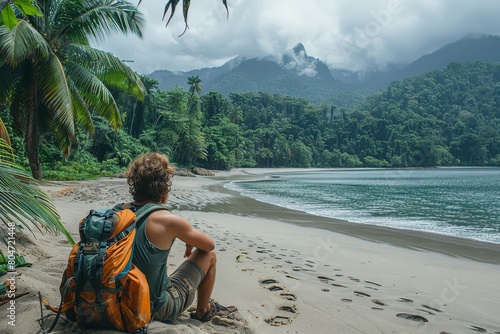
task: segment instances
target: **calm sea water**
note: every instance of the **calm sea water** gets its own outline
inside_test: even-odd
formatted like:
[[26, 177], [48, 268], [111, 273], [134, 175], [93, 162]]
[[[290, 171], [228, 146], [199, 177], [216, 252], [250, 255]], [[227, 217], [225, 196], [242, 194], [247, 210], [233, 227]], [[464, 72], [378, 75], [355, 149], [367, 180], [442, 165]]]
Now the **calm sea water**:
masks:
[[353, 222], [385, 226], [395, 228], [425, 231], [467, 238], [500, 244], [500, 168], [443, 168], [441, 169], [406, 170], [354, 170], [334, 171], [330, 170], [275, 173], [269, 180], [246, 182], [235, 182], [227, 184], [228, 188], [239, 191], [244, 195], [265, 202], [321, 216], [343, 219]]

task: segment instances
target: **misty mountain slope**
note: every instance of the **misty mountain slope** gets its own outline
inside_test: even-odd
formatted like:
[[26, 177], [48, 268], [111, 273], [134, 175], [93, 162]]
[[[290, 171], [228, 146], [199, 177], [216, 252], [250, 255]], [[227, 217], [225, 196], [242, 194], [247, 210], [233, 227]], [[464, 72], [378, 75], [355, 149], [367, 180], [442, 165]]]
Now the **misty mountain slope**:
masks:
[[279, 94], [296, 97], [300, 97], [315, 102], [320, 102], [330, 95], [334, 95], [339, 86], [344, 86], [341, 82], [335, 81], [328, 71], [328, 75], [325, 79], [317, 76], [298, 75], [282, 67], [274, 61], [269, 59], [261, 59], [253, 58], [242, 63], [231, 71], [226, 73], [207, 83], [204, 87], [208, 91], [212, 90], [227, 95], [231, 92], [257, 92], [261, 91], [273, 94]]
[[167, 90], [177, 85], [188, 89], [187, 80], [189, 76], [198, 75], [202, 81], [204, 91], [216, 91], [226, 96], [231, 92], [256, 92], [261, 91], [273, 94], [281, 94], [294, 97], [304, 98], [315, 103], [331, 100], [331, 98], [347, 90], [347, 84], [333, 78], [327, 65], [318, 59], [307, 55], [303, 45], [299, 42], [294, 48], [285, 52], [281, 59], [270, 57], [246, 59], [242, 57], [236, 58], [219, 67], [202, 69], [185, 72], [175, 72], [164, 70], [155, 71], [147, 76], [158, 81], [161, 90]]
[[395, 81], [400, 81], [406, 78], [426, 73], [430, 71], [443, 68], [452, 63], [474, 62], [481, 60], [487, 60], [496, 62], [500, 62], [500, 36], [483, 35], [479, 36], [475, 35], [470, 35], [459, 40], [444, 46], [432, 53], [423, 56], [405, 67], [382, 72], [374, 72], [363, 80], [357, 82], [362, 86], [374, 89], [384, 89], [391, 83]]
[[198, 75], [202, 81], [203, 92], [216, 91], [224, 95], [234, 92], [264, 92], [302, 98], [314, 103], [331, 103], [341, 106], [347, 106], [356, 104], [360, 98], [368, 95], [373, 91], [387, 88], [390, 83], [438, 69], [441, 69], [454, 62], [460, 63], [470, 61], [486, 60], [500, 62], [500, 36], [470, 35], [462, 39], [446, 45], [432, 53], [421, 57], [407, 66], [392, 64], [387, 66], [388, 70], [367, 72], [362, 74], [340, 69], [331, 69], [320, 59], [308, 55], [303, 44], [299, 42], [291, 49], [285, 51], [281, 57], [268, 57], [247, 59], [243, 57], [234, 58], [220, 67], [199, 69], [186, 72], [175, 72], [163, 70], [150, 73], [149, 77], [158, 81], [161, 90], [167, 90], [176, 85], [189, 89], [186, 81], [189, 76]]

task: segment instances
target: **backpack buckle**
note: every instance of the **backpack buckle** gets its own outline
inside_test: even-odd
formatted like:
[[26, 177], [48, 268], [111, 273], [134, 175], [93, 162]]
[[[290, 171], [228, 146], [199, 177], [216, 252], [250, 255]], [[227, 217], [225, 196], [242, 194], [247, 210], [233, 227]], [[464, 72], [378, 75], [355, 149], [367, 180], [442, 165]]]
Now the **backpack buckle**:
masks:
[[92, 241], [88, 241], [83, 244], [83, 248], [82, 249], [84, 254], [98, 254], [99, 252], [100, 247], [99, 246], [99, 242]]

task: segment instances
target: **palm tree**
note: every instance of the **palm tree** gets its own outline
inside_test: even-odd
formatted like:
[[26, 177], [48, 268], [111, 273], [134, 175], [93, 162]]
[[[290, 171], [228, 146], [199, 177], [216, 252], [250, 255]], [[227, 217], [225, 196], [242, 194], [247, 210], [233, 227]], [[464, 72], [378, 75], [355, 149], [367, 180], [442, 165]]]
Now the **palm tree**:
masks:
[[240, 106], [234, 107], [235, 106], [231, 107], [227, 116], [228, 118], [231, 122], [236, 124], [242, 122], [243, 120], [243, 112]]
[[143, 17], [131, 3], [118, 0], [36, 0], [35, 5], [44, 16], [27, 16], [19, 17], [19, 21], [11, 30], [4, 25], [0, 25], [0, 99], [9, 101], [16, 131], [24, 135], [27, 155], [33, 177], [39, 181], [43, 175], [37, 149], [39, 136], [42, 132], [53, 131], [62, 150], [68, 155], [75, 135], [77, 125], [83, 126], [89, 132], [93, 131], [91, 112], [106, 118], [115, 129], [121, 125], [120, 113], [108, 87], [124, 91], [140, 99], [144, 97], [144, 87], [139, 76], [117, 58], [110, 54], [90, 47], [90, 41], [101, 40], [116, 32], [121, 33], [132, 33], [142, 37]]
[[198, 75], [194, 76], [189, 76], [188, 79], [187, 83], [190, 87], [189, 91], [190, 93], [190, 100], [188, 109], [188, 113], [191, 112], [192, 105], [194, 100], [194, 95], [196, 92], [199, 96], [200, 95], [203, 87], [201, 83], [202, 81], [199, 77]]

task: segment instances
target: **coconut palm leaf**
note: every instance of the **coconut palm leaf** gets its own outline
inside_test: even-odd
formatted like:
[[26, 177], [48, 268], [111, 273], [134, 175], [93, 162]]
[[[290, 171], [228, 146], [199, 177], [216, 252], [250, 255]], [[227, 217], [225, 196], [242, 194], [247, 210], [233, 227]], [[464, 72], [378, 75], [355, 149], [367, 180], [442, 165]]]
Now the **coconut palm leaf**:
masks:
[[76, 63], [85, 68], [92, 73], [108, 87], [122, 90], [126, 93], [133, 96], [139, 100], [143, 100], [146, 90], [139, 75], [122, 62], [120, 59], [106, 52], [85, 46], [72, 44], [67, 46], [64, 51], [66, 59], [71, 62]]
[[45, 40], [36, 29], [26, 21], [20, 21], [13, 29], [9, 29], [5, 26], [0, 26], [0, 53], [3, 57], [3, 61], [10, 66], [16, 66], [31, 57], [35, 56], [43, 58], [48, 57], [51, 53], [50, 47]]
[[[176, 7], [180, 0], [168, 0], [166, 5], [164, 11], [162, 19], [164, 21], [165, 17], [171, 7], [171, 12], [166, 24], [166, 28], [174, 15]], [[190, 4], [190, 0], [183, 0], [183, 15], [185, 23], [185, 28], [183, 32], [179, 37], [181, 37], [187, 30], [189, 28], [187, 20]], [[229, 18], [229, 12], [227, 2], [227, 0], [222, 0], [222, 2], [226, 9], [227, 13], [227, 18]], [[137, 7], [141, 4], [142, 0], [139, 0]]]
[[[121, 121], [120, 113], [113, 97], [103, 82], [99, 80], [96, 76], [83, 67], [76, 63], [71, 63], [66, 67], [68, 75], [72, 83], [72, 87], [76, 88], [79, 95], [85, 103], [86, 107], [107, 119], [111, 126], [116, 129], [122, 124]], [[75, 107], [79, 107], [76, 104]]]
[[[166, 25], [167, 27], [169, 23], [173, 16], [175, 12], [176, 6], [178, 4], [179, 0], [169, 0], [165, 6], [164, 12], [163, 15], [162, 20], [164, 20], [167, 13], [170, 7], [172, 8], [172, 10], [168, 20], [167, 21]], [[139, 3], [138, 6], [140, 3], [139, 1]]]
[[16, 85], [16, 78], [19, 77], [19, 71], [6, 65], [1, 59], [0, 62], [0, 104], [5, 102], [10, 101], [11, 94], [14, 89]]
[[9, 149], [6, 151], [8, 151], [12, 153], [12, 149], [10, 149], [11, 144], [10, 137], [8, 133], [7, 129], [2, 119], [0, 117], [0, 139], [3, 139], [7, 145]]
[[7, 152], [11, 151], [10, 145], [2, 138], [0, 139], [0, 219], [7, 227], [7, 223], [17, 221], [33, 233], [32, 226], [43, 232], [45, 230], [52, 232], [58, 231], [64, 234], [70, 243], [73, 245], [74, 241], [69, 233], [64, 227], [60, 221], [58, 212], [48, 196], [38, 187], [38, 183], [14, 162], [13, 155]]
[[50, 118], [53, 119], [53, 124], [56, 124], [59, 128], [64, 129], [66, 137], [72, 142], [75, 132], [75, 123], [72, 105], [71, 93], [67, 81], [64, 69], [59, 59], [55, 56], [51, 56], [46, 62], [39, 62], [35, 63], [35, 78], [41, 106], [45, 106], [47, 110], [51, 112]]
[[[59, 11], [55, 12], [51, 20], [51, 30], [53, 33], [50, 40], [55, 41], [59, 39], [63, 36], [74, 43], [88, 45], [88, 38], [92, 38], [97, 41], [101, 41], [107, 38], [114, 33], [132, 33], [142, 38], [142, 28], [145, 23], [144, 17], [142, 13], [138, 12], [136, 7], [126, 1], [112, 0], [72, 1], [60, 1]], [[133, 20], [129, 19], [133, 16]]]

